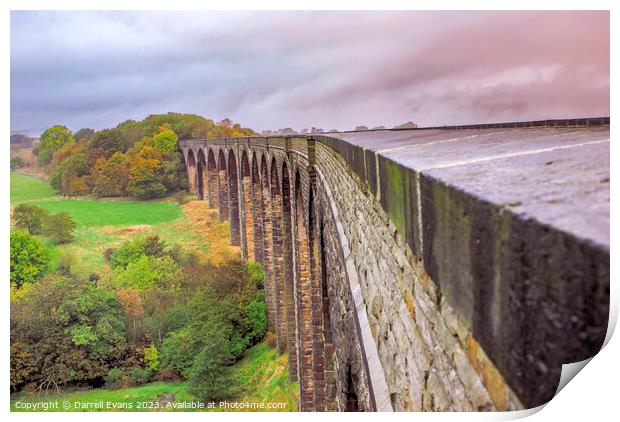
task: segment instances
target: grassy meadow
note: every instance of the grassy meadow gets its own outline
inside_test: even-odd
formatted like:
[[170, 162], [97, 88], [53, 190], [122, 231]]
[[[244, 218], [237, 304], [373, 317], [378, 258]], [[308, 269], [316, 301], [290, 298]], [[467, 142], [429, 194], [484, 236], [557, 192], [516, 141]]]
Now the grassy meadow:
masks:
[[51, 249], [52, 259], [51, 268], [55, 267], [60, 255], [70, 253], [76, 257], [75, 271], [84, 274], [103, 269], [105, 263], [103, 256], [105, 249], [119, 245], [126, 240], [149, 233], [156, 233], [169, 244], [178, 243], [190, 248], [205, 259], [210, 259], [216, 263], [236, 254], [239, 249], [229, 246], [225, 240], [228, 235], [228, 225], [219, 223], [216, 210], [208, 210], [204, 201], [190, 201], [180, 205], [189, 198], [181, 196], [149, 201], [133, 201], [122, 198], [116, 199], [94, 199], [82, 198], [68, 199], [57, 195], [53, 188], [46, 182], [24, 174], [11, 172], [11, 206], [26, 202], [46, 209], [52, 213], [63, 211], [69, 212], [77, 224], [74, 241], [69, 244], [58, 246], [54, 245], [45, 238], [40, 239]]
[[[286, 407], [276, 411], [295, 411], [297, 400], [297, 383], [291, 383], [288, 379], [288, 361], [286, 355], [279, 355], [275, 350], [263, 342], [247, 350], [245, 356], [231, 368], [238, 385], [244, 386], [241, 390], [235, 392], [227, 401], [231, 402], [276, 403], [286, 403]], [[159, 403], [159, 411], [174, 410], [192, 411], [192, 409], [176, 409], [166, 408], [166, 402], [177, 403], [197, 400], [188, 391], [187, 382], [154, 382], [147, 385], [124, 389], [110, 390], [105, 388], [71, 392], [51, 393], [46, 395], [27, 393], [15, 394], [11, 396], [11, 411], [25, 411], [16, 407], [16, 402], [31, 403], [54, 401], [58, 401], [61, 408], [64, 401], [68, 401], [70, 405], [68, 411], [103, 411], [103, 409], [83, 409], [76, 407], [76, 403], [88, 403], [107, 402], [127, 405], [131, 405], [130, 411], [152, 411], [157, 409], [147, 408], [136, 409], [140, 403], [150, 402]], [[63, 411], [63, 409], [49, 409], [49, 411]], [[116, 409], [124, 412], [129, 409]], [[221, 410], [215, 407], [215, 411]]]

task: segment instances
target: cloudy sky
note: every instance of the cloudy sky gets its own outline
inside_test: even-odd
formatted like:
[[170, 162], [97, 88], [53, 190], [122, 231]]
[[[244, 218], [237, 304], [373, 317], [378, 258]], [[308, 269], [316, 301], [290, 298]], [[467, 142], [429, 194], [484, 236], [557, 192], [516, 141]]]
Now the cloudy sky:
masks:
[[64, 124], [72, 129], [112, 127], [127, 118], [140, 119], [151, 113], [180, 112], [195, 113], [218, 120], [228, 117], [256, 130], [290, 127], [350, 130], [358, 125], [390, 127], [410, 120], [422, 125], [436, 125], [609, 115], [609, 12], [154, 12], [11, 12], [11, 130], [37, 134], [53, 124]]

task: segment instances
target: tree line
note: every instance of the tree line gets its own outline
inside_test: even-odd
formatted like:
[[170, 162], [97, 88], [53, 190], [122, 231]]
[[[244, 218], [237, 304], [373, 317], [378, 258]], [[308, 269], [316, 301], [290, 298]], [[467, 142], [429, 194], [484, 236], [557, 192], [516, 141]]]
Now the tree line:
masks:
[[252, 130], [226, 119], [216, 124], [212, 120], [191, 114], [168, 113], [157, 115], [151, 115], [141, 121], [128, 120], [113, 128], [96, 131], [87, 128], [72, 132], [66, 126], [56, 125], [44, 131], [37, 146], [33, 150], [39, 166], [47, 170], [51, 186], [66, 196], [94, 195], [98, 197], [129, 197], [137, 199], [148, 199], [157, 198], [187, 188], [187, 178], [182, 156], [177, 149], [177, 139], [246, 136], [255, 134]]

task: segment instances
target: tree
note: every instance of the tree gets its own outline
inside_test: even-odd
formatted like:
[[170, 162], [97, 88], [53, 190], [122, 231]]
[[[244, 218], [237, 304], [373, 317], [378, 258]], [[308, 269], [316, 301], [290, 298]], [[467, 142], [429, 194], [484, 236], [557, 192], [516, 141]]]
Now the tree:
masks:
[[43, 166], [49, 164], [52, 158], [54, 152], [60, 149], [63, 145], [74, 143], [74, 138], [72, 133], [66, 126], [56, 125], [44, 131], [41, 136], [38, 147], [38, 162], [39, 166]]
[[73, 143], [66, 144], [53, 153], [53, 157], [50, 163], [50, 167], [53, 169], [67, 159], [77, 154], [84, 153], [86, 150], [87, 144], [84, 140]]
[[58, 244], [71, 242], [74, 238], [73, 232], [76, 227], [76, 223], [68, 212], [58, 212], [60, 213], [48, 215], [43, 222], [42, 234]]
[[46, 271], [50, 261], [50, 255], [49, 250], [33, 237], [25, 230], [13, 231], [10, 236], [10, 281], [19, 288], [25, 283], [29, 283], [33, 282], [42, 276]]
[[89, 128], [83, 128], [81, 129], [80, 129], [75, 133], [74, 138], [78, 141], [84, 140], [89, 141], [92, 137], [95, 132], [93, 129]]
[[136, 260], [129, 263], [125, 269], [120, 268], [115, 271], [114, 280], [115, 284], [119, 287], [129, 287], [141, 292], [160, 287], [166, 288], [177, 283], [180, 267], [168, 256], [155, 258], [143, 255]]
[[102, 159], [95, 182], [93, 192], [96, 196], [105, 197], [124, 196], [128, 181], [129, 171], [127, 157], [122, 153], [116, 152], [107, 160]]
[[95, 132], [88, 144], [88, 148], [91, 150], [98, 150], [102, 151], [104, 156], [108, 158], [116, 152], [123, 152], [126, 150], [125, 145], [125, 141], [122, 132], [118, 129], [106, 129]]
[[157, 173], [159, 169], [160, 161], [153, 158], [148, 158], [136, 157], [129, 171], [129, 179], [127, 187], [127, 191], [130, 196], [139, 199], [150, 199], [163, 196], [166, 192], [166, 188], [159, 180]]
[[130, 288], [122, 288], [117, 291], [116, 294], [123, 306], [125, 314], [128, 318], [130, 323], [131, 333], [134, 339], [138, 337], [138, 331], [137, 322], [142, 320], [144, 317], [144, 309], [142, 299], [137, 290]]
[[50, 176], [50, 184], [53, 188], [66, 195], [76, 196], [77, 195], [87, 195], [89, 191], [85, 176], [89, 175], [90, 166], [87, 160], [86, 155], [82, 153], [71, 156], [63, 161], [55, 167]]
[[22, 157], [17, 156], [13, 156], [10, 160], [10, 168], [12, 171], [26, 166], [26, 164]]
[[35, 235], [41, 234], [42, 227], [44, 219], [49, 215], [49, 212], [43, 208], [29, 204], [21, 204], [14, 207], [12, 215], [13, 225], [18, 228], [26, 229], [30, 234]]
[[153, 143], [155, 147], [161, 150], [169, 153], [174, 152], [177, 148], [177, 142], [178, 138], [174, 131], [170, 130], [164, 130], [158, 134], [153, 137]]
[[189, 391], [201, 400], [206, 401], [215, 401], [229, 396], [231, 392], [230, 387], [233, 382], [229, 366], [232, 362], [232, 357], [229, 350], [228, 339], [220, 334], [220, 328], [216, 323], [208, 329], [203, 348], [197, 356], [190, 371], [189, 382]]
[[[11, 382], [14, 389], [34, 381], [41, 390], [69, 385], [77, 385], [102, 379], [107, 373], [125, 344], [124, 316], [121, 304], [113, 293], [100, 288], [96, 284], [70, 277], [55, 274], [44, 278], [33, 285], [28, 294], [11, 304], [11, 344], [19, 342], [25, 345], [11, 356], [12, 367], [21, 368], [21, 373], [11, 373]], [[36, 367], [35, 373], [29, 373], [23, 368]]]

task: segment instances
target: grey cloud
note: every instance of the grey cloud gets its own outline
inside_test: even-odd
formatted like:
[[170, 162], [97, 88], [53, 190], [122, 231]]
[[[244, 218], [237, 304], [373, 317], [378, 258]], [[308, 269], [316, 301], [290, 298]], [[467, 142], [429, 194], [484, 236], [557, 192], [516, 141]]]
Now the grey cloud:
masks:
[[193, 112], [217, 119], [228, 117], [256, 129], [311, 126], [349, 129], [360, 124], [389, 126], [411, 120], [423, 125], [598, 115], [609, 114], [609, 14], [605, 12], [11, 12], [11, 129], [42, 128], [61, 122], [75, 129], [84, 126], [99, 128], [113, 126], [126, 119], [170, 111]]

